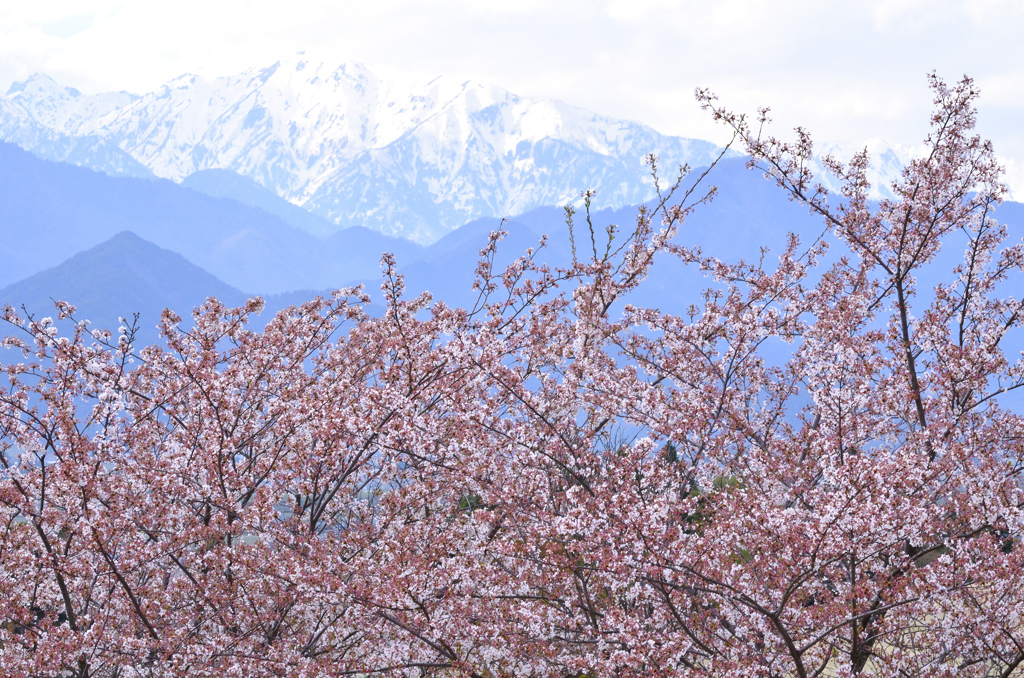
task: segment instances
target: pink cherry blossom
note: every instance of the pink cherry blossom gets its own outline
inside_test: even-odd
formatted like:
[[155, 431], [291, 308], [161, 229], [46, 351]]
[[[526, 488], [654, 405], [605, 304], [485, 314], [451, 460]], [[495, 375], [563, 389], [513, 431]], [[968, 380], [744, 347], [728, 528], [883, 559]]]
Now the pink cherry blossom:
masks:
[[[567, 209], [576, 261], [563, 269], [543, 265], [544, 241], [500, 272], [493, 263], [503, 233], [494, 233], [480, 254], [473, 309], [452, 308], [425, 295], [409, 299], [392, 256], [383, 257], [384, 313], [371, 316], [362, 289], [349, 289], [282, 311], [260, 332], [248, 327], [262, 301], [231, 309], [212, 299], [194, 312], [190, 330], [169, 310], [161, 319], [162, 345], [139, 347], [131, 320], [120, 334], [90, 330], [69, 304], [57, 303], [57, 322], [73, 323], [71, 334], [7, 308], [7, 379], [0, 401], [0, 665], [8, 676], [469, 676], [481, 678], [600, 676], [1011, 676], [1024, 661], [1023, 417], [1005, 404], [1005, 394], [1024, 385], [1024, 362], [1007, 347], [1024, 320], [1020, 288], [1024, 243], [1010, 243], [993, 210], [1006, 194], [990, 144], [973, 135], [977, 90], [969, 78], [951, 86], [932, 75], [935, 108], [925, 156], [911, 162], [880, 204], [869, 200], [866, 151], [846, 164], [825, 160], [843, 188], [832, 195], [811, 175], [812, 138], [801, 129], [791, 143], [769, 135], [767, 109], [752, 121], [729, 111], [703, 89], [697, 97], [768, 177], [822, 219], [822, 237], [809, 242], [792, 234], [774, 260], [732, 261], [688, 245], [686, 218], [715, 194], [686, 169], [667, 187], [651, 162], [660, 199], [640, 211], [632, 228], [599, 231]], [[701, 303], [683, 317], [628, 303], [659, 255], [674, 256], [709, 278]], [[955, 270], [939, 271], [941, 248], [965, 252]]]

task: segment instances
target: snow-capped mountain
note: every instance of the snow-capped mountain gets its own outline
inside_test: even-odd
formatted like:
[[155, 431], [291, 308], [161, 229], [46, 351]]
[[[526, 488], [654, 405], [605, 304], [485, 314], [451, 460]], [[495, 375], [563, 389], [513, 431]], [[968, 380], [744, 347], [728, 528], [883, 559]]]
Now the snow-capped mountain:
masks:
[[[892, 184], [901, 179], [903, 169], [914, 159], [920, 159], [927, 155], [928, 149], [924, 144], [916, 145], [893, 144], [877, 137], [857, 142], [828, 142], [815, 145], [815, 164], [812, 169], [823, 185], [831, 191], [838, 189], [839, 183], [836, 178], [825, 172], [820, 160], [827, 154], [845, 163], [851, 159], [854, 154], [866, 148], [869, 154], [870, 166], [867, 175], [871, 186], [870, 197], [874, 199], [893, 198]], [[1004, 180], [1009, 190], [1008, 199], [1018, 201], [1024, 196], [1024, 167], [1014, 159], [997, 155], [997, 159], [1004, 167]]]
[[912, 146], [892, 144], [880, 138], [873, 138], [857, 142], [828, 142], [816, 145], [815, 152], [816, 163], [813, 169], [815, 175], [825, 187], [832, 191], [839, 189], [839, 182], [824, 170], [821, 160], [827, 154], [847, 164], [856, 153], [865, 149], [869, 152], [870, 166], [867, 175], [872, 187], [870, 194], [873, 199], [893, 198], [892, 184], [900, 178], [903, 169], [912, 159], [920, 157], [926, 152], [924, 146]]
[[[0, 101], [0, 137], [42, 155], [116, 173], [145, 171], [177, 181], [204, 169], [228, 169], [254, 180], [290, 201], [342, 227], [359, 225], [429, 243], [474, 217], [514, 215], [538, 206], [573, 201], [585, 187], [597, 189], [597, 207], [635, 204], [653, 196], [643, 157], [657, 152], [666, 171], [685, 162], [695, 167], [710, 162], [718, 149], [709, 142], [662, 135], [642, 124], [605, 117], [553, 100], [520, 97], [501, 88], [443, 77], [424, 81], [390, 73], [386, 76], [362, 64], [328, 65], [300, 54], [265, 68], [213, 79], [186, 74], [147, 94], [109, 93], [87, 96], [39, 74], [14, 85]], [[91, 150], [72, 153], [76, 143]], [[63, 143], [60, 150], [45, 149]]]
[[117, 175], [141, 177], [152, 177], [153, 173], [120, 148], [113, 140], [92, 136], [82, 136], [79, 131], [85, 121], [96, 119], [131, 103], [135, 97], [123, 92], [86, 96], [74, 89], [62, 87], [44, 74], [36, 74], [27, 80], [12, 85], [5, 97], [0, 97], [0, 139], [18, 144], [45, 159], [71, 163]]

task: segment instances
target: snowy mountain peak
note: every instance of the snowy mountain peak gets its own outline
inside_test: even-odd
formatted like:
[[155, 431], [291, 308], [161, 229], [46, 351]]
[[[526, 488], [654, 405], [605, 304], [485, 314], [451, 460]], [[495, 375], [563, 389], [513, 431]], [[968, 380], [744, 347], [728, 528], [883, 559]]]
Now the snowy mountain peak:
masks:
[[[877, 137], [869, 139], [851, 142], [828, 142], [818, 145], [815, 154], [817, 165], [814, 169], [824, 186], [830, 190], [836, 190], [839, 186], [835, 178], [826, 174], [820, 161], [824, 156], [830, 155], [846, 164], [856, 153], [866, 149], [869, 155], [870, 166], [867, 176], [872, 186], [869, 196], [874, 199], [891, 199], [895, 197], [892, 188], [893, 184], [901, 179], [903, 170], [912, 160], [925, 157], [929, 150], [923, 143], [918, 145], [894, 144]], [[1008, 197], [1013, 200], [1019, 200], [1024, 193], [1024, 167], [1012, 158], [996, 156], [1006, 169], [1004, 179], [1010, 190]]]
[[61, 133], [75, 135], [83, 124], [130, 104], [136, 97], [126, 92], [113, 92], [89, 96], [83, 94], [76, 89], [62, 86], [45, 74], [37, 73], [22, 81], [13, 83], [7, 92], [6, 99], [15, 109], [34, 122]]
[[922, 156], [925, 151], [923, 146], [914, 146], [893, 144], [883, 139], [876, 137], [860, 141], [826, 142], [818, 145], [815, 154], [817, 161], [815, 173], [829, 190], [837, 190], [839, 185], [835, 178], [825, 172], [820, 160], [827, 155], [847, 164], [854, 155], [866, 149], [869, 155], [870, 167], [867, 174], [872, 186], [870, 194], [872, 199], [893, 198], [892, 186], [894, 182], [900, 179], [903, 169], [911, 160]]
[[[45, 74], [38, 72], [28, 77], [26, 80], [12, 83], [6, 94], [7, 97], [12, 97], [19, 94], [26, 96], [53, 96], [68, 88], [63, 88], [51, 78]], [[76, 94], [80, 94], [77, 90], [73, 90]]]
[[[513, 215], [540, 205], [573, 201], [585, 187], [597, 188], [599, 207], [636, 203], [652, 196], [642, 158], [649, 152], [659, 153], [666, 166], [707, 164], [717, 151], [713, 143], [666, 136], [638, 123], [609, 118], [553, 100], [522, 97], [493, 85], [447, 77], [419, 78], [354, 62], [328, 63], [301, 52], [268, 66], [214, 79], [187, 73], [140, 97], [119, 92], [85, 96], [41, 74], [16, 85], [0, 102], [0, 131], [32, 125], [71, 137], [93, 139], [120, 150], [158, 176], [180, 181], [198, 170], [231, 169], [340, 226], [365, 225], [385, 233], [431, 242], [473, 217]], [[31, 136], [20, 133], [19, 142], [31, 149]]]

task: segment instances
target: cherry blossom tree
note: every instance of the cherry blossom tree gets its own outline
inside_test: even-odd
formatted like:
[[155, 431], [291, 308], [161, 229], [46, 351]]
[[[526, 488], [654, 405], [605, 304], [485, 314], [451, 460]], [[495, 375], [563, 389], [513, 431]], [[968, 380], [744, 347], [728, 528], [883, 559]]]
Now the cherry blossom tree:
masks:
[[[90, 329], [69, 304], [57, 303], [58, 324], [5, 309], [9, 349], [23, 354], [5, 367], [9, 385], [0, 397], [0, 666], [11, 676], [575, 676], [1008, 676], [1024, 670], [1024, 598], [1019, 591], [1024, 417], [1004, 404], [1005, 394], [1024, 385], [1024, 363], [1007, 348], [1023, 321], [1019, 294], [1024, 244], [1009, 244], [993, 213], [1005, 193], [991, 146], [974, 135], [976, 88], [968, 78], [951, 87], [932, 75], [935, 108], [925, 155], [909, 163], [888, 200], [869, 200], [868, 155], [823, 163], [843, 187], [832, 196], [813, 178], [811, 137], [801, 129], [791, 143], [769, 136], [767, 110], [751, 121], [727, 110], [706, 90], [697, 99], [731, 130], [756, 167], [824, 221], [821, 236], [807, 242], [793, 235], [773, 263], [733, 261], [687, 245], [686, 217], [715, 195], [685, 169], [667, 188], [654, 171], [658, 197], [623, 235], [567, 212], [575, 262], [557, 270], [543, 264], [544, 241], [501, 271], [494, 264], [500, 232], [481, 250], [472, 309], [451, 308], [427, 295], [407, 299], [393, 258], [384, 256], [383, 313], [371, 315], [361, 289], [343, 290], [281, 313], [259, 332], [247, 324], [262, 302], [231, 310], [212, 299], [194, 312], [190, 330], [169, 310], [161, 320], [162, 346], [137, 347], [131, 321], [117, 334]], [[673, 256], [709, 277], [701, 303], [683, 317], [628, 304], [657, 258]], [[955, 269], [943, 272], [942, 248], [965, 251]]]

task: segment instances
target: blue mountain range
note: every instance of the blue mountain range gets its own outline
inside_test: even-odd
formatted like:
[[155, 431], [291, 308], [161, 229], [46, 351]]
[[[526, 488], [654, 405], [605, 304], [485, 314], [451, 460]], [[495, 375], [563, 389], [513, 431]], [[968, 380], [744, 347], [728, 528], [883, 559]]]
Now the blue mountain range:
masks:
[[[472, 220], [427, 247], [358, 226], [321, 236], [313, 235], [317, 218], [244, 178], [224, 170], [206, 170], [179, 185], [164, 179], [115, 176], [64, 163], [44, 160], [12, 144], [0, 143], [0, 249], [7, 265], [0, 270], [0, 302], [23, 306], [38, 316], [52, 315], [54, 298], [72, 303], [98, 327], [117, 328], [118, 319], [139, 312], [146, 339], [155, 339], [155, 322], [166, 306], [184, 317], [208, 296], [216, 296], [230, 304], [240, 304], [248, 295], [261, 294], [268, 300], [267, 315], [280, 308], [338, 288], [364, 284], [372, 294], [379, 291], [381, 253], [394, 253], [411, 295], [425, 290], [450, 304], [469, 305], [477, 298], [471, 287], [477, 255], [491, 231], [502, 228], [509, 232], [496, 258], [499, 268], [548, 236], [541, 258], [552, 265], [567, 265], [573, 257], [563, 208], [541, 207], [504, 221], [491, 217]], [[722, 161], [707, 179], [719, 187], [716, 200], [696, 211], [683, 225], [676, 239], [731, 260], [759, 258], [762, 246], [780, 252], [789, 230], [813, 240], [825, 231], [825, 225], [738, 158]], [[629, 301], [681, 313], [710, 281], [666, 254]], [[599, 240], [610, 223], [627, 233], [638, 215], [636, 206], [595, 211], [592, 216]], [[1024, 204], [1004, 203], [997, 215], [1018, 239], [1024, 231]], [[577, 245], [591, 246], [582, 215], [576, 217]], [[961, 255], [950, 248], [939, 263], [948, 267]]]

